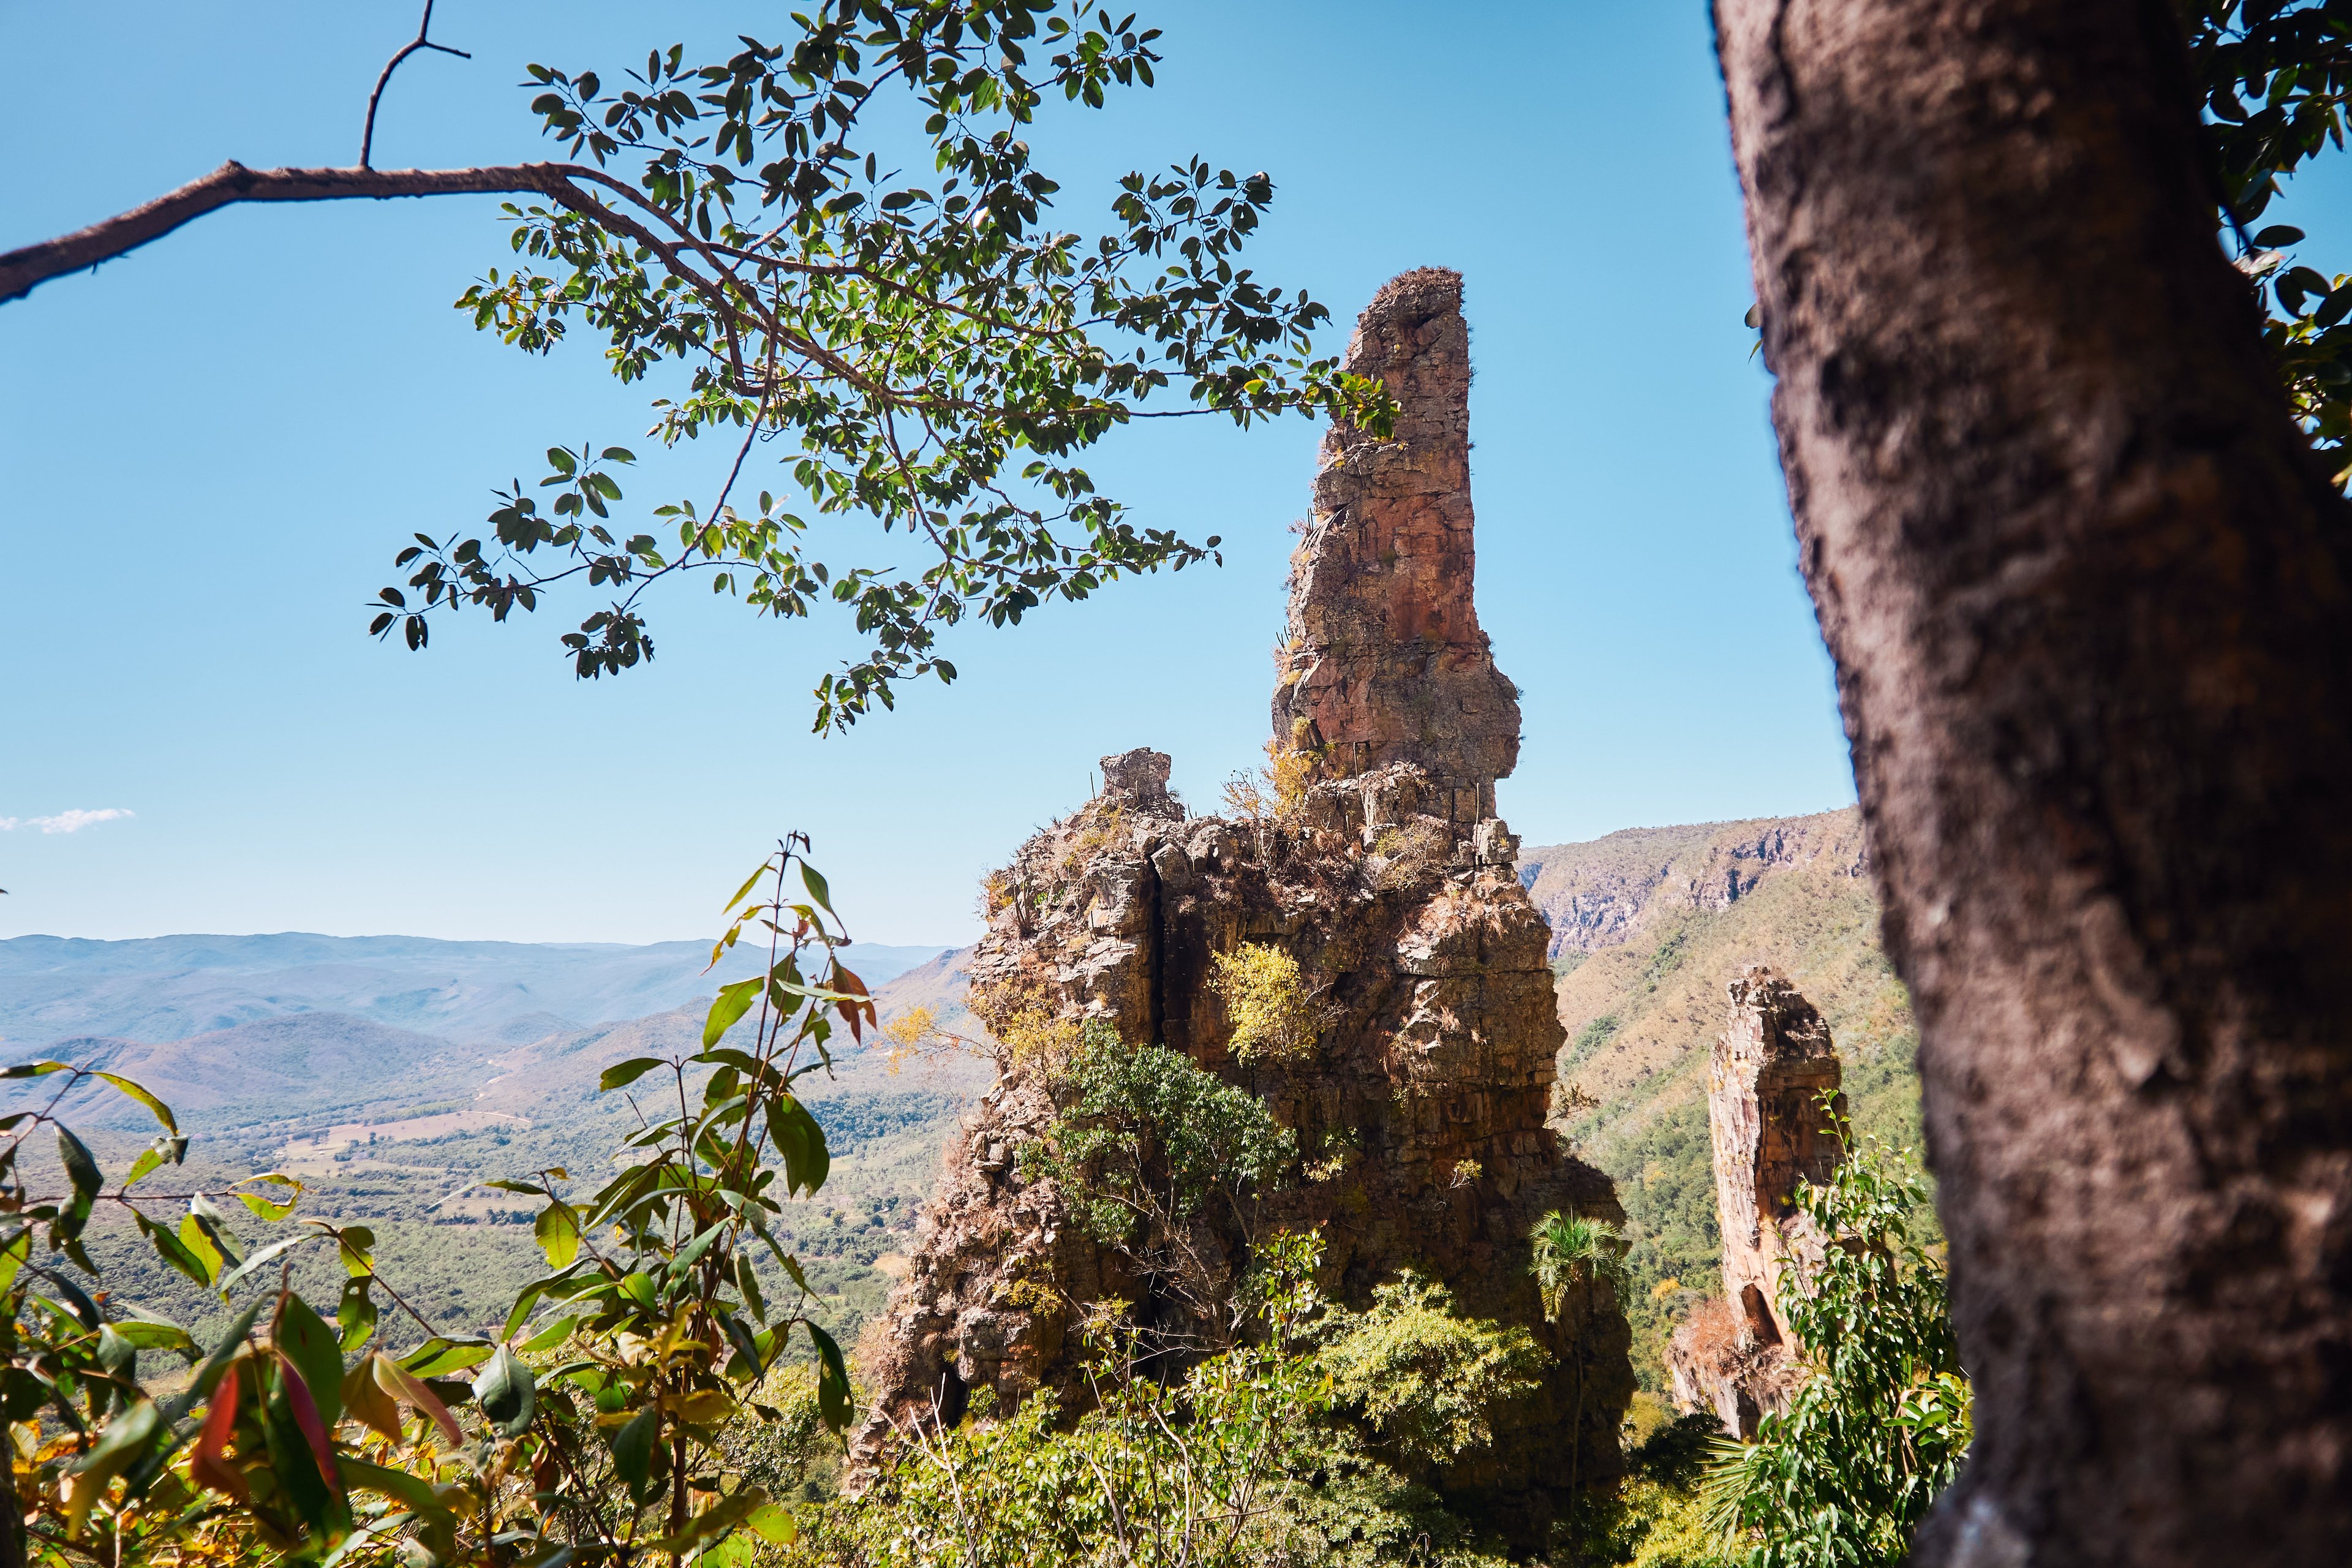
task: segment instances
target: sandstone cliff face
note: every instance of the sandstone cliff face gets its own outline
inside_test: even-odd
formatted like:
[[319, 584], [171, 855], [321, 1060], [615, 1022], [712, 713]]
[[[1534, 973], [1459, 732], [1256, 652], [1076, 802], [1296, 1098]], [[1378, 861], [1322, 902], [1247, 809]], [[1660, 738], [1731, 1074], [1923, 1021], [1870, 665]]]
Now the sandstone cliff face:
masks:
[[1858, 808], [1811, 816], [1622, 831], [1588, 844], [1530, 847], [1521, 861], [1520, 876], [1552, 928], [1552, 954], [1599, 952], [1685, 914], [1727, 910], [1777, 873], [1816, 868], [1866, 892], [1869, 865]]
[[[1606, 1292], [1547, 1322], [1528, 1269], [1529, 1228], [1550, 1208], [1622, 1220], [1609, 1181], [1569, 1155], [1544, 1121], [1561, 1039], [1543, 922], [1513, 869], [1517, 843], [1492, 813], [1492, 786], [1517, 757], [1517, 696], [1494, 668], [1472, 609], [1465, 408], [1468, 366], [1456, 275], [1420, 271], [1387, 286], [1360, 322], [1350, 365], [1386, 377], [1403, 411], [1391, 446], [1339, 429], [1327, 441], [1313, 525], [1294, 561], [1290, 643], [1277, 658], [1276, 739], [1317, 752], [1318, 775], [1254, 818], [1192, 816], [1167, 792], [1168, 758], [1147, 750], [1103, 760], [1103, 794], [1028, 843], [990, 883], [990, 928], [967, 962], [971, 1009], [1005, 1046], [1006, 1069], [949, 1150], [946, 1175], [864, 1368], [878, 1399], [854, 1448], [870, 1462], [895, 1425], [958, 1413], [982, 1386], [1003, 1404], [1051, 1388], [1072, 1408], [1084, 1395], [1077, 1321], [1093, 1304], [1125, 1300], [1138, 1320], [1186, 1332], [1193, 1308], [1127, 1253], [1092, 1240], [1053, 1181], [1025, 1177], [1016, 1154], [1054, 1120], [1049, 1079], [1017, 1046], [1086, 1018], [1111, 1023], [1128, 1041], [1161, 1043], [1259, 1096], [1298, 1139], [1300, 1169], [1260, 1204], [1259, 1224], [1321, 1229], [1326, 1289], [1353, 1307], [1406, 1266], [1445, 1282], [1465, 1312], [1528, 1327], [1554, 1357], [1539, 1394], [1495, 1415], [1497, 1441], [1425, 1477], [1459, 1503], [1528, 1542], [1562, 1508], [1571, 1447], [1587, 1485], [1622, 1472], [1615, 1434], [1633, 1389], [1625, 1321]], [[1247, 942], [1276, 947], [1296, 961], [1310, 996], [1314, 1039], [1302, 1056], [1237, 1060], [1213, 961]], [[1210, 1215], [1183, 1241], [1208, 1276], [1229, 1280], [1246, 1265], [1247, 1237]]]
[[[1819, 1263], [1823, 1242], [1810, 1219], [1793, 1203], [1799, 1182], [1826, 1183], [1843, 1156], [1835, 1121], [1843, 1117], [1840, 1064], [1828, 1027], [1807, 1000], [1773, 971], [1759, 964], [1729, 984], [1730, 1016], [1710, 1064], [1708, 1106], [1723, 1253], [1723, 1304], [1695, 1312], [1677, 1332], [1666, 1356], [1677, 1402], [1685, 1408], [1712, 1407], [1731, 1431], [1750, 1436], [1760, 1413], [1782, 1407], [1796, 1377], [1795, 1344], [1777, 1300], [1786, 1270]], [[1824, 1091], [1834, 1097], [1832, 1115], [1820, 1106]]]
[[1339, 424], [1325, 437], [1305, 540], [1294, 556], [1289, 615], [1272, 710], [1276, 744], [1316, 748], [1343, 774], [1411, 762], [1428, 773], [1440, 816], [1465, 824], [1495, 816], [1493, 784], [1515, 767], [1521, 723], [1516, 687], [1496, 670], [1469, 592], [1475, 563], [1468, 466], [1468, 338], [1458, 273], [1425, 268], [1387, 283], [1360, 318], [1343, 367], [1382, 381], [1400, 409], [1389, 441]]
[[[1441, 795], [1409, 764], [1312, 786], [1286, 822], [1198, 817], [1114, 790], [1031, 841], [996, 883], [997, 911], [970, 963], [973, 1010], [1003, 1036], [1034, 1030], [1039, 1017], [1107, 1019], [1129, 1038], [1159, 1040], [1260, 1095], [1298, 1136], [1303, 1164], [1338, 1161], [1336, 1175], [1299, 1181], [1265, 1202], [1264, 1224], [1322, 1228], [1327, 1289], [1356, 1306], [1406, 1265], [1447, 1282], [1466, 1312], [1529, 1326], [1556, 1359], [1543, 1395], [1499, 1416], [1497, 1443], [1429, 1479], [1505, 1524], [1538, 1522], [1559, 1507], [1569, 1442], [1582, 1442], [1581, 1475], [1599, 1482], [1621, 1472], [1614, 1432], [1633, 1390], [1623, 1319], [1603, 1294], [1592, 1319], [1545, 1323], [1528, 1269], [1527, 1231], [1549, 1208], [1622, 1218], [1607, 1179], [1569, 1157], [1543, 1121], [1559, 1039], [1540, 921], [1513, 876], [1500, 824], [1461, 837], [1433, 811]], [[1013, 1155], [1053, 1119], [1051, 1098], [1036, 1075], [1015, 1068], [991, 1090], [956, 1143], [868, 1374], [881, 1393], [859, 1447], [871, 1455], [890, 1424], [926, 1417], [935, 1397], [950, 1415], [982, 1385], [1008, 1403], [1043, 1386], [1082, 1396], [1074, 1316], [1084, 1302], [1132, 1300], [1139, 1316], [1181, 1330], [1182, 1302], [1158, 1299], [1131, 1259], [1088, 1238], [1051, 1182], [1024, 1183]], [[1289, 1062], [1235, 1062], [1223, 1004], [1209, 984], [1213, 956], [1247, 942], [1276, 944], [1298, 960], [1322, 1026], [1311, 1056]], [[1193, 1248], [1238, 1270], [1241, 1239], [1206, 1223]], [[1569, 1431], [1579, 1363], [1587, 1381], [1582, 1434]]]

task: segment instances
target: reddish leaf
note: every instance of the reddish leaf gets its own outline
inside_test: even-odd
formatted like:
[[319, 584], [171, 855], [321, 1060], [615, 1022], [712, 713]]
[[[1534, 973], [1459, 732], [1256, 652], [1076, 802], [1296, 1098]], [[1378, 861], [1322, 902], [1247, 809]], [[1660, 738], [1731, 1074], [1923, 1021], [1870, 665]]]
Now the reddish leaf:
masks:
[[448, 1409], [428, 1386], [381, 1352], [372, 1358], [375, 1378], [384, 1392], [432, 1420], [453, 1448], [462, 1444], [462, 1436]]
[[233, 1363], [217, 1383], [198, 1445], [191, 1459], [190, 1476], [202, 1484], [243, 1502], [249, 1500], [249, 1490], [241, 1474], [227, 1463], [226, 1451], [239, 1405], [241, 1381], [238, 1365]]
[[296, 1421], [315, 1458], [321, 1478], [332, 1492], [340, 1495], [343, 1489], [324, 1426], [307, 1384], [294, 1361], [281, 1350], [275, 1352], [283, 1368], [281, 1378]]

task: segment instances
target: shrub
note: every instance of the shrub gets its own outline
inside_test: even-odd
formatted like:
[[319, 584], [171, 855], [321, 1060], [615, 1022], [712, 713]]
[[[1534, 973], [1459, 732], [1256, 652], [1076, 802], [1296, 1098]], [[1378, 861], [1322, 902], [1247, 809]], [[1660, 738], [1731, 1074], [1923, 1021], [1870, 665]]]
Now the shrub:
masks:
[[1335, 1314], [1334, 1336], [1321, 1354], [1339, 1400], [1362, 1415], [1383, 1438], [1412, 1461], [1433, 1466], [1487, 1447], [1493, 1439], [1492, 1411], [1498, 1405], [1534, 1394], [1550, 1356], [1525, 1329], [1461, 1316], [1446, 1287], [1407, 1269], [1395, 1281], [1375, 1288], [1373, 1307], [1360, 1314]]
[[1826, 1185], [1801, 1184], [1797, 1200], [1831, 1243], [1819, 1268], [1783, 1276], [1781, 1310], [1813, 1368], [1785, 1413], [1765, 1416], [1755, 1444], [1731, 1450], [1706, 1483], [1710, 1519], [1740, 1542], [1743, 1568], [1891, 1568], [1906, 1561], [1913, 1534], [1935, 1498], [1958, 1471], [1970, 1439], [1969, 1391], [1962, 1374], [1948, 1310], [1945, 1268], [1912, 1237], [1913, 1218], [1925, 1200], [1925, 1179], [1906, 1158], [1867, 1138], [1855, 1149], [1850, 1124], [1839, 1129], [1853, 1151]]
[[1317, 1038], [1315, 1020], [1298, 963], [1287, 952], [1268, 944], [1244, 943], [1232, 952], [1213, 954], [1211, 988], [1222, 1000], [1234, 1026], [1228, 1047], [1236, 1059], [1245, 1063], [1265, 1058], [1296, 1059], [1312, 1053]]
[[1011, 1414], [977, 1413], [950, 1429], [928, 1422], [905, 1431], [895, 1460], [861, 1499], [826, 1503], [783, 1560], [793, 1568], [1018, 1568], [1054, 1563], [1194, 1564], [1202, 1568], [1425, 1565], [1429, 1568], [1504, 1568], [1427, 1489], [1409, 1483], [1369, 1455], [1351, 1429], [1329, 1420], [1330, 1391], [1319, 1363], [1303, 1348], [1326, 1309], [1312, 1283], [1321, 1247], [1316, 1236], [1270, 1237], [1232, 1323], [1234, 1347], [1169, 1383], [1139, 1372], [1150, 1356], [1150, 1336], [1121, 1325], [1095, 1341], [1089, 1375], [1095, 1406], [1068, 1423], [1051, 1393], [1034, 1394]]
[[1246, 1220], [1248, 1200], [1281, 1177], [1297, 1158], [1296, 1139], [1258, 1099], [1202, 1069], [1181, 1053], [1158, 1045], [1129, 1045], [1108, 1023], [1085, 1024], [1077, 1045], [1049, 1079], [1061, 1111], [1042, 1139], [1022, 1145], [1015, 1157], [1024, 1180], [1050, 1179], [1061, 1185], [1080, 1225], [1097, 1241], [1124, 1247], [1152, 1275], [1175, 1283], [1207, 1309], [1222, 1284], [1192, 1253], [1185, 1233], [1213, 1206], [1222, 1206], [1225, 1219]]

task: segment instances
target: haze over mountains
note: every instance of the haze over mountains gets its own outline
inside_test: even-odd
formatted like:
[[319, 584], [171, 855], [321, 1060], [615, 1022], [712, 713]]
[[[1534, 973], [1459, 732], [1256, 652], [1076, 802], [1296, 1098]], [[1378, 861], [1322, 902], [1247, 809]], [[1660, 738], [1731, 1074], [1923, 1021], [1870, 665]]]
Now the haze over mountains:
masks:
[[[190, 935], [107, 942], [32, 935], [0, 941], [0, 1042], [17, 1049], [81, 1036], [172, 1041], [289, 1015], [332, 1013], [464, 1043], [509, 1042], [671, 1010], [756, 966], [744, 948], [707, 975], [708, 942], [676, 942], [645, 945], [461, 942], [400, 936], [339, 938], [300, 932], [243, 936]], [[877, 985], [938, 955], [944, 948], [856, 944], [845, 952], [853, 969]]]
[[[251, 1172], [285, 1168], [308, 1183], [304, 1211], [370, 1220], [454, 1321], [493, 1311], [535, 1256], [515, 1210], [477, 1183], [561, 1164], [588, 1181], [629, 1127], [632, 1109], [593, 1089], [601, 1068], [633, 1055], [689, 1055], [699, 1047], [700, 999], [755, 964], [747, 954], [706, 975], [707, 944], [564, 945], [282, 934], [99, 942], [27, 936], [0, 942], [0, 1052], [14, 1060], [50, 1056], [125, 1073], [161, 1093], [197, 1137], [189, 1175], [215, 1188]], [[1706, 1061], [1725, 1016], [1724, 985], [1748, 963], [1770, 963], [1804, 992], [1833, 1027], [1862, 1130], [1916, 1139], [1915, 1033], [1903, 990], [1883, 954], [1857, 811], [1627, 831], [1586, 843], [1528, 847], [1519, 875], [1550, 925], [1565, 1043], [1559, 1125], [1617, 1184], [1633, 1246], [1636, 1369], [1654, 1386], [1657, 1342], [1711, 1281], [1718, 1259], [1705, 1106]], [[956, 1058], [903, 1077], [845, 1041], [837, 1075], [804, 1084], [837, 1155], [834, 1180], [788, 1226], [846, 1331], [878, 1303], [955, 1121], [990, 1076], [983, 1063]], [[847, 960], [876, 989], [883, 1015], [926, 1005], [951, 1028], [962, 1018], [965, 950], [859, 944]], [[86, 1103], [108, 1169], [152, 1131], [136, 1106], [93, 1092]], [[158, 1274], [152, 1287], [172, 1301], [178, 1286]], [[200, 1318], [212, 1309], [191, 1298], [178, 1309]]]

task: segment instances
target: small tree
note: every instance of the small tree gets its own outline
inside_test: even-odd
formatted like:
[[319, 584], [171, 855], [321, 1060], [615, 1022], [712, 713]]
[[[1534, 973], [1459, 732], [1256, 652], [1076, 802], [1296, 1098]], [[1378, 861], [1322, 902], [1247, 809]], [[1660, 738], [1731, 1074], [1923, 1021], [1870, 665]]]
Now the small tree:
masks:
[[1096, 1240], [1123, 1248], [1150, 1279], [1185, 1298], [1197, 1322], [1220, 1323], [1233, 1280], [1195, 1231], [1211, 1215], [1237, 1226], [1247, 1239], [1256, 1197], [1286, 1173], [1297, 1157], [1296, 1136], [1277, 1121], [1263, 1101], [1198, 1067], [1181, 1053], [1158, 1045], [1127, 1043], [1109, 1024], [1097, 1020], [1084, 1025], [1076, 1047], [1051, 1071], [1050, 1081], [1062, 1112], [1040, 1140], [1023, 1145], [1016, 1157], [1024, 1178], [1053, 1180], [1063, 1188], [1076, 1218]]
[[1971, 1438], [1969, 1388], [1962, 1374], [1947, 1304], [1945, 1269], [1912, 1236], [1913, 1216], [1925, 1211], [1926, 1183], [1916, 1168], [1871, 1137], [1856, 1146], [1849, 1125], [1840, 1129], [1853, 1152], [1825, 1186], [1801, 1183], [1796, 1198], [1831, 1243], [1820, 1266], [1783, 1274], [1780, 1307], [1812, 1368], [1786, 1413], [1766, 1415], [1752, 1446], [1727, 1444], [1705, 1488], [1710, 1519], [1746, 1549], [1744, 1568], [1893, 1568], [1907, 1560], [1914, 1532], [1937, 1494], [1957, 1472]]
[[[1616, 1292], [1624, 1290], [1630, 1279], [1623, 1260], [1627, 1244], [1613, 1228], [1571, 1211], [1547, 1212], [1531, 1232], [1530, 1272], [1534, 1274], [1547, 1319], [1559, 1321], [1571, 1290], [1581, 1290], [1584, 1321], [1589, 1326], [1593, 1317], [1595, 1287], [1605, 1284]], [[1571, 1507], [1579, 1495], [1583, 1408], [1591, 1335], [1580, 1333], [1576, 1361], [1576, 1391], [1570, 1463]]]

